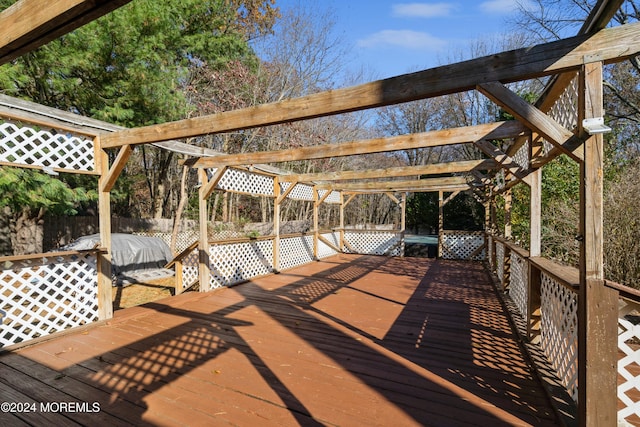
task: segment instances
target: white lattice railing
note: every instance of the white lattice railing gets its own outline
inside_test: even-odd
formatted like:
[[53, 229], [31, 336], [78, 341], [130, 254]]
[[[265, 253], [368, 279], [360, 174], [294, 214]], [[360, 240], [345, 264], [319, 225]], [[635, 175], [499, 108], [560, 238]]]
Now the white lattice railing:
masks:
[[[577, 402], [578, 396], [578, 360], [577, 356], [578, 338], [578, 288], [579, 278], [577, 270], [564, 267], [557, 271], [557, 265], [550, 261], [539, 258], [529, 259], [527, 253], [511, 243], [496, 242], [496, 266], [510, 261], [511, 266], [509, 295], [514, 302], [517, 312], [511, 314], [527, 320], [516, 324], [526, 326], [533, 314], [529, 312], [529, 286], [528, 269], [532, 269], [532, 275], [539, 275], [540, 317], [539, 345], [553, 369], [557, 378], [563, 383], [572, 399]], [[637, 426], [640, 419], [640, 297], [637, 292], [630, 292], [628, 288], [608, 282], [609, 286], [620, 291], [618, 325], [618, 385], [617, 389], [619, 425], [626, 425], [625, 421]], [[526, 335], [527, 331], [520, 330], [520, 334]], [[504, 269], [497, 267], [498, 273]]]
[[528, 315], [528, 300], [529, 296], [528, 289], [528, 283], [526, 259], [514, 251], [512, 251], [510, 260], [511, 264], [511, 269], [509, 289], [509, 294], [519, 311], [519, 315], [526, 319]]
[[443, 232], [441, 243], [442, 247], [442, 258], [446, 259], [463, 260], [484, 260], [486, 256], [484, 232], [451, 231], [447, 230]]
[[[334, 255], [338, 253], [334, 248], [320, 240], [318, 241], [317, 256], [320, 260], [321, 259]], [[321, 235], [324, 239], [331, 243], [335, 248], [340, 248], [339, 236], [339, 232], [328, 232]]]
[[618, 348], [620, 357], [618, 361], [618, 384], [617, 393], [621, 408], [618, 412], [618, 420], [626, 420], [632, 418], [640, 420], [640, 303], [640, 297], [631, 298], [621, 297], [619, 305], [618, 328]]
[[4, 315], [0, 330], [0, 348], [93, 322], [98, 320], [96, 251], [44, 253], [38, 256], [12, 257], [3, 259], [0, 272], [1, 299], [0, 308]]
[[314, 239], [312, 235], [303, 235], [301, 236], [282, 238], [280, 241], [279, 270], [284, 270], [312, 262], [314, 259]]
[[91, 172], [95, 170], [94, 148], [93, 141], [85, 137], [68, 133], [55, 133], [55, 131], [39, 130], [32, 127], [7, 121], [0, 124], [0, 163], [39, 166], [44, 168], [65, 170], [71, 172], [78, 171]]
[[504, 276], [505, 254], [505, 245], [500, 242], [495, 242], [496, 264], [496, 273], [501, 282], [504, 280]]
[[209, 251], [210, 287], [215, 288], [227, 286], [245, 281], [252, 278], [265, 275], [273, 272], [273, 239], [266, 240], [252, 240], [243, 242], [223, 244], [215, 243], [210, 246]]
[[[268, 236], [260, 239], [239, 239], [228, 241], [219, 241], [210, 244], [209, 253], [210, 284], [212, 288], [231, 285], [273, 272], [276, 268], [273, 264], [274, 236]], [[277, 270], [284, 270], [309, 263], [314, 260], [314, 235], [290, 235], [280, 238]], [[388, 232], [355, 231], [348, 234], [363, 254], [384, 254], [399, 255], [400, 232]], [[198, 248], [193, 244], [171, 262], [176, 264], [176, 293], [180, 293], [189, 288], [198, 281], [199, 263]], [[338, 253], [335, 248], [340, 246], [339, 232], [335, 231], [320, 234], [330, 245], [318, 239], [315, 251], [317, 259], [321, 259]]]
[[576, 292], [546, 273], [541, 272], [541, 346], [563, 384], [573, 399], [577, 403], [578, 395], [578, 371], [577, 367], [578, 331], [577, 323], [578, 297]]
[[196, 242], [186, 249], [171, 263], [176, 263], [176, 272], [175, 293], [176, 295], [181, 293], [195, 284], [199, 279], [199, 250]]
[[398, 231], [384, 231], [362, 230], [345, 231], [344, 236], [345, 243], [343, 251], [349, 253], [380, 255], [400, 256], [402, 249], [401, 245], [402, 233]]

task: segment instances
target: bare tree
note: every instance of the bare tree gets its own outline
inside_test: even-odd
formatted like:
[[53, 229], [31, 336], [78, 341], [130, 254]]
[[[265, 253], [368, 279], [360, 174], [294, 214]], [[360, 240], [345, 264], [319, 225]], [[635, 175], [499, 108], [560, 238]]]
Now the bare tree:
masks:
[[[640, 83], [640, 58], [634, 57], [626, 62], [606, 67], [604, 84], [605, 90], [605, 106], [609, 120], [612, 125], [621, 127], [620, 137], [610, 141], [615, 143], [614, 151], [625, 152], [630, 144], [636, 150], [638, 142], [636, 138], [628, 138], [632, 135], [637, 135], [640, 125], [640, 97], [637, 88]], [[514, 23], [529, 34], [529, 42], [534, 43], [545, 42], [575, 35], [590, 12], [597, 2], [593, 0], [535, 0], [526, 7], [522, 4], [520, 8], [520, 12]], [[616, 13], [610, 25], [618, 25], [640, 21], [640, 3], [636, 0], [626, 0]]]

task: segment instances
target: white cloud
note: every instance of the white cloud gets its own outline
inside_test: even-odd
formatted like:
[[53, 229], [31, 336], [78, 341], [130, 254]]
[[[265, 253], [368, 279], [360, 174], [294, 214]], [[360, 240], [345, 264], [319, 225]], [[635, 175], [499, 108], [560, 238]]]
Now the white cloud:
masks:
[[515, 12], [518, 8], [519, 5], [527, 9], [533, 6], [532, 2], [529, 0], [521, 0], [517, 1], [513, 0], [489, 0], [483, 2], [479, 4], [479, 8], [482, 12], [486, 13], [501, 14], [509, 14]]
[[357, 46], [367, 48], [384, 46], [385, 47], [392, 46], [412, 49], [417, 50], [423, 50], [436, 51], [441, 49], [446, 45], [446, 41], [437, 38], [423, 32], [408, 30], [384, 30], [373, 34], [363, 39], [358, 40]]
[[426, 18], [448, 16], [453, 9], [455, 5], [448, 3], [441, 2], [443, 3], [401, 3], [392, 5], [392, 10], [393, 16], [402, 17], [413, 17]]

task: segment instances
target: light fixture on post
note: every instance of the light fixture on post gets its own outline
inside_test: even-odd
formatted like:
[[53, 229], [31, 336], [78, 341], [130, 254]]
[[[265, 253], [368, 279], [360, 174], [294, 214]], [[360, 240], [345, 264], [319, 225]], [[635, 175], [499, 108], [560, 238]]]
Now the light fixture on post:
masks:
[[590, 135], [601, 134], [611, 132], [611, 128], [605, 125], [603, 117], [596, 117], [594, 118], [590, 118], [582, 120], [582, 126], [585, 131]]

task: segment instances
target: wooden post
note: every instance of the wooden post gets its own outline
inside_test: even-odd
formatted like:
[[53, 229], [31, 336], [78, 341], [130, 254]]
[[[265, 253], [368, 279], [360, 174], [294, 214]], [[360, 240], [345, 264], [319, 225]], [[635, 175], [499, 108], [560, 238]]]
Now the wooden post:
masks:
[[443, 200], [443, 191], [438, 191], [438, 204], [439, 208], [438, 221], [438, 258], [442, 258], [443, 254], [443, 241], [444, 237], [443, 226], [443, 209], [444, 205]]
[[490, 224], [489, 233], [490, 231], [489, 239], [486, 240], [487, 252], [487, 256], [490, 256], [489, 261], [491, 266], [495, 266], [495, 249], [494, 238], [497, 234], [497, 209], [495, 195], [491, 194], [490, 201]]
[[[581, 426], [593, 426], [616, 425], [617, 385], [617, 309], [618, 297], [617, 292], [604, 286], [603, 253], [603, 135], [595, 134], [587, 137], [584, 143], [584, 160], [581, 164], [580, 173], [580, 287], [578, 300], [578, 400], [579, 422]], [[598, 62], [584, 65], [579, 76], [579, 112], [583, 114], [578, 121], [581, 127], [583, 118], [603, 117], [602, 80], [602, 64]], [[582, 135], [586, 137], [584, 129], [579, 129]]]
[[207, 193], [205, 193], [208, 182], [207, 170], [202, 168], [198, 169], [199, 185], [200, 183], [199, 193], [199, 243], [198, 247], [199, 253], [199, 286], [200, 292], [206, 292], [210, 290], [209, 250], [208, 233]]
[[319, 233], [318, 229], [319, 225], [319, 199], [318, 190], [315, 185], [312, 192], [313, 196], [313, 258], [318, 261], [318, 242], [319, 238], [318, 237]]
[[541, 252], [541, 184], [542, 170], [538, 169], [530, 174], [531, 179], [530, 182], [530, 242], [529, 252], [531, 257], [540, 256]]
[[274, 272], [279, 272], [280, 246], [280, 202], [281, 204], [280, 195], [280, 187], [279, 178], [276, 176], [274, 179], [274, 188], [273, 192], [274, 196], [274, 202], [273, 233], [274, 237], [273, 248], [273, 268]]
[[512, 193], [510, 188], [504, 192], [503, 196], [505, 205], [504, 208], [504, 235], [505, 239], [512, 239], [511, 209], [512, 211]]
[[[541, 254], [541, 231], [542, 169], [538, 169], [530, 174], [530, 234], [529, 257], [539, 257]], [[528, 297], [527, 302], [527, 338], [532, 342], [537, 341], [538, 333], [540, 326], [541, 317], [540, 284], [540, 271], [532, 266], [533, 265], [527, 259], [525, 265], [527, 269], [525, 275], [527, 278]], [[534, 145], [531, 143], [532, 153], [532, 159], [535, 154], [533, 153]]]
[[98, 136], [94, 141], [95, 143], [98, 165], [101, 174], [98, 183], [98, 199], [99, 221], [100, 239], [102, 246], [107, 249], [107, 253], [97, 253], [97, 279], [98, 315], [100, 320], [109, 319], [113, 317], [112, 282], [112, 273], [111, 224], [110, 195], [110, 190], [104, 191], [103, 182], [109, 174], [109, 167], [108, 154], [100, 148], [100, 141]]
[[344, 226], [345, 228], [344, 219], [344, 211], [345, 205], [344, 194], [341, 190], [340, 195], [340, 206], [339, 223], [340, 221], [339, 228], [339, 246], [342, 252], [344, 252]]
[[400, 230], [401, 234], [401, 251], [400, 256], [404, 258], [405, 252], [405, 244], [406, 222], [406, 201], [407, 193], [402, 192], [401, 197], [401, 201], [400, 205], [401, 213], [400, 212], [401, 218]]
[[[491, 210], [493, 206], [493, 198], [484, 202], [483, 204], [485, 211], [485, 216], [484, 235], [486, 247], [490, 249], [491, 235]], [[491, 269], [492, 261], [489, 257], [488, 262]], [[489, 255], [491, 252], [489, 249]]]
[[175, 270], [174, 291], [174, 295], [179, 295], [183, 289], [182, 285], [184, 278], [183, 271], [184, 273], [183, 266], [183, 260], [181, 259], [176, 261], [174, 265]]
[[[510, 188], [503, 194], [505, 204], [504, 211], [504, 237], [507, 241], [512, 239], [511, 209], [512, 211], [512, 193]], [[510, 281], [511, 261], [510, 251], [506, 244], [504, 246], [503, 272], [502, 286], [502, 290], [506, 292], [508, 290]]]

